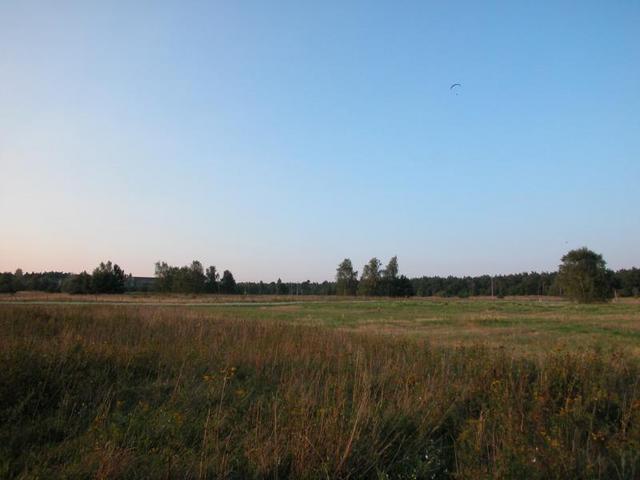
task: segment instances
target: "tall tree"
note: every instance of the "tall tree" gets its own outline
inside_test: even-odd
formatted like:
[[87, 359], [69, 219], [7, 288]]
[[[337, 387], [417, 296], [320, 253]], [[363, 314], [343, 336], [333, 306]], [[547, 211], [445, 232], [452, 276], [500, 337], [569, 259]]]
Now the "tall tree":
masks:
[[175, 267], [171, 267], [165, 262], [159, 261], [155, 263], [155, 277], [154, 285], [155, 289], [161, 292], [171, 292], [173, 288], [173, 280], [175, 271]]
[[393, 256], [389, 261], [383, 273], [383, 278], [390, 280], [395, 280], [398, 276], [399, 270], [397, 256]]
[[220, 292], [224, 294], [232, 294], [236, 293], [236, 282], [232, 274], [229, 270], [225, 270], [222, 277], [220, 281]]
[[209, 266], [206, 271], [206, 291], [210, 293], [218, 293], [218, 285], [219, 275], [217, 271], [215, 266]]
[[374, 256], [364, 267], [358, 288], [358, 293], [361, 295], [370, 296], [379, 294], [379, 290], [381, 277], [381, 261]]
[[202, 264], [198, 261], [194, 260], [186, 273], [188, 278], [188, 291], [191, 293], [202, 293], [205, 289], [206, 278]]
[[17, 291], [24, 290], [26, 286], [24, 275], [24, 274], [21, 268], [17, 268], [14, 274], [14, 284], [15, 288]]
[[353, 266], [351, 260], [346, 257], [339, 265], [336, 272], [336, 293], [339, 295], [356, 295], [358, 282], [357, 277], [358, 272], [353, 270]]
[[382, 277], [379, 288], [379, 294], [390, 296], [397, 296], [396, 290], [397, 290], [398, 271], [399, 271], [397, 256], [393, 256], [389, 261], [386, 267], [382, 272]]
[[565, 296], [576, 301], [585, 303], [609, 300], [613, 295], [611, 284], [611, 275], [606, 268], [606, 263], [601, 255], [583, 247], [569, 252], [562, 257], [562, 262], [559, 268], [557, 279], [558, 284]]

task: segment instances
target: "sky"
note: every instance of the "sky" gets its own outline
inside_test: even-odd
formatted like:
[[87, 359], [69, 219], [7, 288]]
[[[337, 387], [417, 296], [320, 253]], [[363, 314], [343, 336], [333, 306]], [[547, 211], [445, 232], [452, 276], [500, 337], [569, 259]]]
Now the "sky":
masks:
[[333, 279], [338, 262], [348, 256], [359, 271], [369, 258], [398, 256], [401, 273], [409, 275], [466, 275], [555, 270], [566, 250], [584, 245], [602, 254], [612, 269], [640, 265], [640, 3], [636, 1], [445, 2], [417, 1], [225, 1], [0, 1], [0, 271], [89, 270], [108, 258], [135, 275], [152, 275], [156, 260], [184, 266], [194, 259], [232, 271], [237, 280], [293, 281]]

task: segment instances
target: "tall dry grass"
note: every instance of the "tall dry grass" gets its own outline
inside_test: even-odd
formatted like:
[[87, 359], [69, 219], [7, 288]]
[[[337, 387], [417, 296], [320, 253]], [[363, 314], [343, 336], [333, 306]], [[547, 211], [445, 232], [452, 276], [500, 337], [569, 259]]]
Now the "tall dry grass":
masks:
[[431, 346], [427, 340], [402, 339], [266, 321], [222, 318], [214, 313], [164, 307], [2, 305], [0, 309], [0, 477], [11, 478], [636, 478], [640, 477], [640, 367], [636, 360], [612, 354], [551, 352], [542, 360], [515, 358], [501, 350], [481, 346], [450, 349]]

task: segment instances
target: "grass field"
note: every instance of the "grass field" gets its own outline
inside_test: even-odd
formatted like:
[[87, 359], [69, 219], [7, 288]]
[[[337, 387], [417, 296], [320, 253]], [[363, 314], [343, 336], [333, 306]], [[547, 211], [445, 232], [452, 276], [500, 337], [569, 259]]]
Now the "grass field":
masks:
[[475, 299], [343, 300], [284, 298], [152, 297], [71, 297], [24, 295], [0, 297], [0, 478], [624, 478], [640, 478], [640, 304], [632, 301], [580, 306], [554, 299]]

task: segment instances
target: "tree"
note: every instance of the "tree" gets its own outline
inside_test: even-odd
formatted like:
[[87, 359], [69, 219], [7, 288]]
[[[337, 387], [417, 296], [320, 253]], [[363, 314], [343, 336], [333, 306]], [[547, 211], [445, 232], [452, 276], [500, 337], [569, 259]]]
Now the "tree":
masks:
[[61, 287], [61, 291], [72, 294], [86, 294], [91, 293], [92, 289], [91, 283], [92, 281], [92, 276], [85, 271], [81, 273], [76, 275], [70, 275], [63, 280]]
[[281, 295], [285, 295], [289, 293], [288, 288], [288, 286], [282, 282], [280, 278], [279, 277], [276, 283], [276, 294]]
[[171, 267], [165, 262], [159, 261], [155, 263], [155, 278], [154, 285], [155, 289], [161, 292], [168, 292], [172, 291], [172, 286], [175, 267]]
[[15, 278], [14, 274], [9, 272], [0, 273], [0, 293], [15, 293], [16, 291], [14, 278]]
[[17, 268], [14, 274], [14, 287], [16, 291], [25, 290], [26, 286], [25, 280], [23, 272], [21, 268]]
[[218, 286], [219, 276], [215, 266], [209, 266], [206, 271], [206, 279], [205, 288], [207, 292], [212, 293], [217, 293], [219, 285]]
[[615, 274], [615, 286], [619, 295], [626, 296], [634, 296], [636, 297], [640, 295], [640, 268], [635, 268], [618, 270]]
[[232, 273], [228, 270], [224, 270], [222, 278], [220, 281], [220, 292], [224, 294], [232, 294], [236, 293], [236, 282]]
[[[154, 285], [156, 290], [163, 292], [186, 293], [200, 293], [204, 291], [208, 288], [208, 281], [210, 280], [205, 274], [202, 264], [198, 261], [194, 260], [189, 266], [178, 267], [169, 265], [165, 262], [156, 262], [155, 267], [156, 280]], [[215, 266], [213, 271], [215, 277]]]
[[109, 261], [106, 263], [101, 262], [99, 266], [93, 271], [91, 283], [91, 288], [94, 293], [123, 293], [125, 290], [125, 272], [117, 265]]
[[389, 261], [383, 273], [383, 278], [390, 280], [394, 280], [397, 278], [399, 270], [397, 256], [393, 256]]
[[393, 256], [389, 261], [386, 267], [382, 272], [382, 277], [380, 286], [379, 293], [389, 296], [398, 296], [396, 292], [398, 285], [396, 285], [398, 278], [398, 272], [399, 270], [397, 256]]
[[52, 292], [59, 292], [62, 282], [71, 274], [60, 272], [55, 272], [50, 272], [30, 273], [24, 274], [24, 282], [26, 290], [34, 290]]
[[358, 272], [353, 270], [353, 266], [351, 260], [346, 257], [339, 265], [336, 272], [336, 291], [338, 295], [356, 295], [358, 283], [357, 276]]
[[381, 277], [381, 262], [375, 256], [364, 266], [362, 275], [359, 283], [358, 292], [361, 295], [370, 296], [379, 294], [379, 290]]
[[186, 268], [184, 273], [186, 278], [186, 290], [190, 293], [200, 293], [204, 291], [207, 278], [205, 275], [203, 267], [201, 262], [194, 260], [190, 267]]
[[415, 295], [412, 283], [406, 276], [402, 275], [394, 280], [392, 296], [409, 297]]
[[558, 285], [565, 296], [579, 302], [585, 303], [609, 300], [613, 295], [611, 284], [611, 275], [606, 268], [606, 263], [601, 255], [583, 247], [569, 252], [562, 257], [562, 263], [559, 267], [557, 279]]

